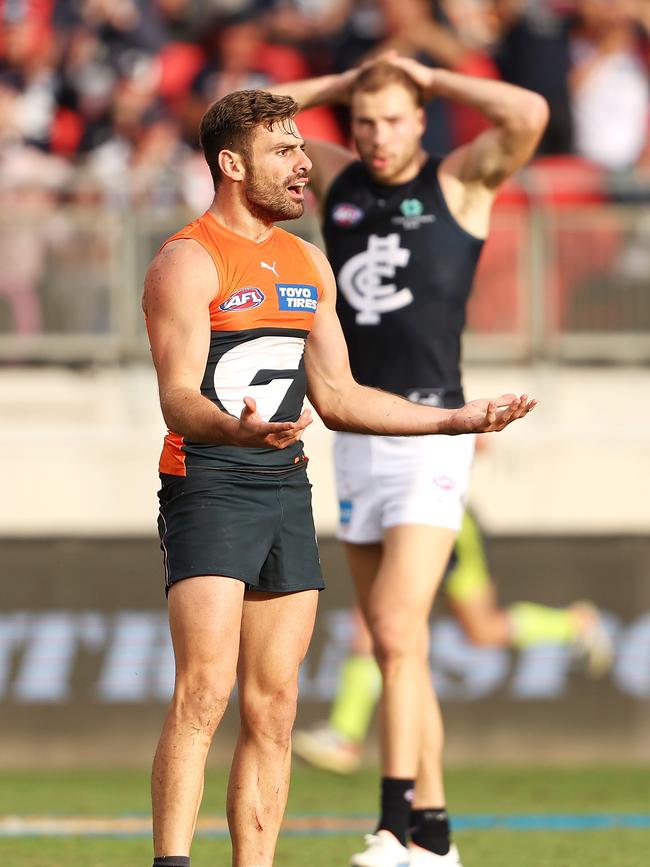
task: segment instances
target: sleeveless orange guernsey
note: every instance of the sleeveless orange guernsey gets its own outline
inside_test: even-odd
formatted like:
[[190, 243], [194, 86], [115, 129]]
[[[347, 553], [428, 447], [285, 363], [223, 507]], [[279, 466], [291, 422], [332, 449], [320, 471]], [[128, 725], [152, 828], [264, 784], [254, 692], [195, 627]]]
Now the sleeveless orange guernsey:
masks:
[[[306, 379], [303, 357], [305, 341], [309, 334], [322, 290], [321, 279], [304, 243], [293, 235], [275, 226], [268, 238], [258, 243], [232, 232], [220, 224], [209, 211], [166, 240], [192, 239], [201, 244], [213, 259], [218, 275], [218, 291], [210, 305], [210, 347], [200, 392], [224, 411], [239, 418], [245, 395], [254, 398], [260, 415], [267, 421], [295, 421], [300, 414], [306, 392]], [[159, 468], [161, 473], [184, 476], [198, 471], [235, 469], [253, 472], [281, 472], [297, 468], [305, 459], [300, 442], [283, 450], [194, 443], [169, 430], [164, 441]]]

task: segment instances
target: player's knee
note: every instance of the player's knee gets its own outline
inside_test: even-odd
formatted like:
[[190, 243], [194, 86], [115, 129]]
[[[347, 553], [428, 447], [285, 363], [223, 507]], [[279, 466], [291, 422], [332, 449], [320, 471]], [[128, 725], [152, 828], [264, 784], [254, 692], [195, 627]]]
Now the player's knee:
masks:
[[240, 710], [242, 727], [249, 736], [258, 739], [269, 741], [278, 746], [289, 746], [292, 731], [297, 709], [298, 693], [297, 687], [283, 687], [264, 694], [258, 694], [244, 697], [240, 702]]
[[383, 616], [375, 618], [371, 621], [371, 629], [373, 638], [374, 652], [380, 664], [405, 657], [417, 654], [420, 644], [418, 631], [408, 624], [404, 618]]
[[194, 729], [203, 733], [208, 737], [212, 736], [224, 714], [229, 700], [232, 684], [220, 685], [205, 679], [190, 679], [177, 681], [172, 704], [172, 711], [180, 722], [189, 725]]

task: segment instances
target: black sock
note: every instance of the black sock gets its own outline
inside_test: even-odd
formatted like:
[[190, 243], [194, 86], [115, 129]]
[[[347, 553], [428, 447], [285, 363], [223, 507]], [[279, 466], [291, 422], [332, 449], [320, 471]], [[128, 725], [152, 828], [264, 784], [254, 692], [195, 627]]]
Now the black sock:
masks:
[[447, 811], [443, 808], [428, 808], [424, 809], [412, 809], [410, 816], [410, 828], [411, 840], [417, 845], [438, 855], [446, 855], [450, 848], [450, 829]]
[[153, 867], [190, 867], [190, 856], [160, 856], [154, 858]]
[[414, 779], [407, 779], [383, 777], [381, 781], [381, 812], [378, 830], [387, 830], [394, 834], [401, 844], [405, 845], [408, 830], [414, 784]]

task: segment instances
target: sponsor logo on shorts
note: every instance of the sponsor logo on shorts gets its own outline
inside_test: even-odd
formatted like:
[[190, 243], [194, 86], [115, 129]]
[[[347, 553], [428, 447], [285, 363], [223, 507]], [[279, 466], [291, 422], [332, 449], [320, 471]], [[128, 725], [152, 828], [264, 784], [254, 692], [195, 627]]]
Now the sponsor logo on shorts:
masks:
[[444, 490], [451, 490], [457, 486], [455, 480], [447, 476], [442, 475], [434, 478], [434, 484], [440, 488]]
[[218, 308], [223, 311], [242, 310], [247, 310], [259, 307], [265, 301], [265, 295], [258, 287], [244, 287], [232, 293]]
[[351, 500], [340, 500], [339, 503], [340, 516], [339, 520], [341, 525], [344, 526], [349, 524], [351, 520], [352, 512], [353, 505]]
[[351, 203], [338, 203], [332, 210], [331, 215], [333, 222], [341, 226], [355, 226], [364, 218], [364, 211], [356, 205]]
[[315, 286], [307, 284], [284, 284], [276, 283], [279, 305], [279, 309], [288, 311], [303, 310], [314, 313], [316, 310], [318, 302], [318, 292]]

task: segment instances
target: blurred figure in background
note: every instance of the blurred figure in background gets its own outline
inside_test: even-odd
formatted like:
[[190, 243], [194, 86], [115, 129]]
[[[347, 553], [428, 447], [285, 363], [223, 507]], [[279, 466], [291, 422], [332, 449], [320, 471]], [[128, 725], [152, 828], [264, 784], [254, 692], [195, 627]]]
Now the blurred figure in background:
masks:
[[[499, 34], [493, 0], [444, 0], [436, 4], [423, 0], [378, 0], [376, 7], [381, 25], [379, 36], [359, 59], [367, 59], [389, 51], [396, 51], [401, 55], [410, 57], [429, 67], [441, 67], [477, 77], [499, 78], [498, 70], [490, 55]], [[472, 107], [437, 97], [428, 102], [425, 108], [427, 123], [423, 139], [424, 145], [429, 152], [444, 153], [471, 140], [490, 125], [486, 118]]]
[[[554, 645], [568, 648], [574, 657], [576, 668], [590, 677], [600, 677], [610, 669], [613, 654], [611, 642], [596, 608], [590, 602], [577, 602], [565, 608], [557, 608], [530, 602], [516, 602], [504, 607], [497, 603], [497, 589], [488, 567], [481, 529], [475, 516], [467, 510], [441, 588], [446, 604], [472, 643], [478, 646], [511, 648], [519, 650], [538, 645]], [[364, 743], [381, 690], [381, 677], [372, 652], [372, 640], [359, 610], [355, 608], [352, 613], [353, 629], [350, 654], [341, 668], [336, 695], [327, 721], [309, 730], [296, 730], [293, 740], [294, 753], [309, 764], [338, 773], [349, 773], [357, 769], [361, 763]]]
[[[264, 88], [270, 85], [307, 76], [310, 69], [306, 59], [296, 47], [272, 42], [268, 39], [264, 21], [255, 11], [245, 11], [228, 15], [221, 15], [208, 23], [203, 39], [205, 61], [195, 76], [183, 114], [185, 130], [196, 130], [200, 118], [211, 103], [234, 90]], [[321, 107], [301, 114], [299, 121], [304, 135], [316, 135], [330, 141], [342, 141], [342, 134], [329, 108]]]
[[70, 182], [71, 169], [66, 161], [56, 156], [43, 153], [35, 148], [16, 144], [0, 152], [0, 209], [3, 215], [0, 225], [0, 307], [7, 305], [9, 330], [19, 334], [35, 334], [41, 331], [44, 318], [39, 290], [47, 274], [52, 251], [68, 238], [67, 218], [60, 210], [62, 194]]
[[559, 8], [562, 4], [549, 0], [532, 3], [521, 0], [494, 0], [500, 35], [494, 51], [494, 59], [503, 80], [528, 88], [543, 95], [550, 107], [549, 122], [540, 143], [538, 152], [542, 154], [565, 154], [572, 150], [573, 135], [569, 83], [570, 64], [569, 31], [566, 11]]
[[[292, 95], [303, 106], [349, 102], [358, 160], [351, 151], [318, 140], [306, 141], [313, 166], [310, 177], [321, 207], [326, 245], [338, 282], [337, 309], [355, 374], [360, 381], [425, 405], [453, 406], [462, 400], [460, 350], [466, 305], [488, 226], [493, 201], [501, 184], [532, 156], [546, 121], [546, 102], [534, 93], [501, 83], [429, 68], [410, 58], [392, 55], [337, 76], [327, 76], [275, 87]], [[376, 832], [366, 836], [366, 850], [351, 856], [354, 867], [394, 867], [405, 860], [420, 867], [459, 863], [458, 852], [450, 837], [442, 768], [442, 723], [430, 676], [428, 658], [428, 615], [460, 525], [474, 448], [472, 439], [387, 442], [383, 437], [337, 435], [335, 457], [340, 512], [339, 531], [382, 674], [380, 814]], [[443, 158], [429, 156], [423, 145], [426, 103], [438, 96], [475, 108], [490, 121], [490, 128]]]
[[18, 101], [15, 131], [25, 143], [46, 150], [50, 149], [56, 136], [57, 102], [56, 45], [47, 22], [33, 16], [23, 15], [16, 9], [15, 15], [6, 15], [12, 11], [6, 8], [0, 43], [0, 83], [15, 90]]
[[150, 58], [143, 56], [138, 58], [129, 74], [120, 78], [111, 107], [111, 137], [88, 153], [85, 163], [88, 172], [96, 176], [103, 186], [106, 203], [113, 206], [147, 205], [156, 208], [168, 208], [185, 202], [185, 169], [192, 156], [192, 150], [182, 140], [178, 122], [164, 111], [157, 91], [158, 67]]
[[645, 152], [650, 116], [650, 88], [648, 82], [648, 28], [650, 24], [650, 4], [634, 0], [576, 0], [576, 16], [571, 31], [571, 100], [576, 152], [606, 169], [619, 171], [633, 168]]

